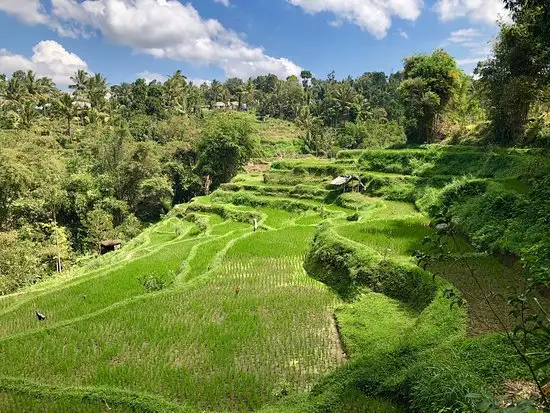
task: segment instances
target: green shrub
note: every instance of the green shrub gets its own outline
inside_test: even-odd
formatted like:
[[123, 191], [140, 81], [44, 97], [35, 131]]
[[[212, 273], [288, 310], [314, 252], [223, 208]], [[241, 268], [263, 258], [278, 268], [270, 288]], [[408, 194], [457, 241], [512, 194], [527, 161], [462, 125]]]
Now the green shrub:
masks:
[[[169, 283], [168, 281], [158, 275], [153, 273], [154, 274], [143, 275], [139, 277], [139, 281], [143, 286], [144, 290], [149, 293], [153, 292], [160, 291], [168, 287]], [[169, 276], [168, 279], [173, 278], [173, 276]]]
[[434, 296], [436, 288], [431, 279], [430, 275], [416, 266], [399, 263], [384, 259], [375, 251], [340, 236], [330, 228], [329, 224], [325, 223], [318, 228], [309, 251], [306, 257], [304, 267], [309, 274], [332, 288], [344, 297], [352, 297], [363, 286], [391, 297], [408, 303], [419, 309], [426, 307]]

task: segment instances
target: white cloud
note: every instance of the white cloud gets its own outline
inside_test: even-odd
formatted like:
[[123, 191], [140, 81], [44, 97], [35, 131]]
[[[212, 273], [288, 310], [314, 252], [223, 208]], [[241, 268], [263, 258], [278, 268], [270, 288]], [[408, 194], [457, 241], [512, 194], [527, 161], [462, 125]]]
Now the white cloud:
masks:
[[159, 73], [147, 71], [142, 72], [137, 74], [138, 77], [143, 79], [148, 83], [149, 83], [155, 80], [159, 82], [163, 83], [167, 80], [167, 76], [163, 75]]
[[[184, 4], [176, 0], [50, 0], [51, 4], [51, 13], [46, 21], [40, 21], [50, 26], [63, 35], [82, 35], [87, 36], [96, 32], [103, 34], [110, 42], [129, 46], [135, 51], [148, 54], [158, 58], [167, 58], [191, 62], [200, 65], [214, 65], [223, 69], [227, 75], [245, 78], [260, 74], [273, 73], [283, 78], [300, 73], [301, 67], [287, 59], [270, 57], [262, 48], [251, 46], [237, 33], [224, 27], [220, 22], [214, 19], [204, 19], [190, 3]], [[8, 10], [7, 4], [15, 4], [14, 0], [0, 0], [0, 10]], [[40, 0], [30, 0], [41, 11]], [[22, 14], [17, 14], [19, 18], [23, 20]], [[225, 3], [229, 0], [219, 0]]]
[[478, 62], [482, 60], [480, 57], [467, 57], [469, 58], [459, 59], [457, 60], [457, 64], [462, 67], [468, 66], [477, 65]]
[[453, 45], [453, 47], [458, 47], [459, 53], [464, 55], [464, 57], [457, 59], [457, 64], [470, 73], [478, 62], [486, 59], [491, 52], [491, 43], [488, 39], [489, 35], [484, 31], [474, 28], [468, 28], [466, 29], [462, 29], [452, 32], [447, 40], [447, 45]]
[[218, 3], [224, 5], [225, 7], [229, 7], [230, 5], [230, 1], [228, 0], [214, 0], [215, 3]]
[[88, 65], [80, 57], [73, 53], [69, 52], [60, 44], [51, 40], [39, 42], [33, 49], [33, 54], [30, 59], [23, 56], [14, 54], [5, 49], [0, 49], [0, 73], [10, 74], [17, 70], [33, 70], [40, 76], [50, 77], [57, 85], [62, 87], [71, 84], [70, 78], [78, 69], [88, 70]]
[[459, 44], [470, 43], [474, 41], [479, 38], [482, 34], [478, 29], [472, 28], [463, 29], [452, 32], [450, 37], [448, 39], [449, 42]]
[[393, 16], [407, 20], [414, 21], [420, 16], [423, 5], [423, 0], [310, 0], [287, 0], [292, 4], [300, 7], [308, 13], [313, 14], [324, 12], [333, 13], [336, 17], [336, 21], [346, 21], [356, 25], [369, 32], [377, 38], [384, 38], [391, 26]]
[[48, 17], [45, 13], [43, 8], [39, 0], [0, 0], [0, 10], [2, 10], [9, 14], [14, 16], [28, 24], [44, 24], [48, 21]]
[[472, 22], [494, 24], [500, 20], [509, 21], [509, 14], [506, 10], [502, 0], [440, 0], [435, 4], [435, 9], [442, 21], [449, 21], [461, 18], [467, 18]]
[[399, 29], [398, 31], [399, 35], [405, 39], [409, 39], [409, 36], [407, 32], [402, 29]]

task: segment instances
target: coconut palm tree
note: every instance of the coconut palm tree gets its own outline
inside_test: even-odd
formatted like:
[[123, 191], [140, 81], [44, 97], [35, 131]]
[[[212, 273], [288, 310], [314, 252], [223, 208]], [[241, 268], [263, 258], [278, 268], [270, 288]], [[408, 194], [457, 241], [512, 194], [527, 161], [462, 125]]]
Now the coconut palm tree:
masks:
[[97, 73], [92, 76], [88, 78], [86, 85], [86, 92], [92, 108], [101, 108], [105, 102], [107, 91], [107, 86], [108, 86], [106, 77], [105, 77], [99, 73]]
[[87, 91], [88, 85], [89, 74], [84, 70], [81, 69], [74, 73], [74, 76], [69, 77], [73, 84], [69, 85], [69, 89], [73, 90], [76, 95], [83, 95]]
[[78, 105], [75, 104], [75, 100], [72, 96], [67, 93], [62, 93], [59, 97], [55, 104], [55, 111], [67, 121], [67, 135], [71, 137], [71, 124], [72, 120], [78, 116], [79, 112]]
[[332, 92], [332, 97], [340, 118], [344, 125], [349, 120], [350, 116], [351, 109], [358, 104], [358, 95], [351, 85], [348, 83], [340, 83]]
[[13, 77], [8, 80], [5, 92], [5, 98], [8, 104], [17, 104], [22, 102], [24, 98], [25, 94], [25, 87], [23, 81], [20, 77]]
[[175, 107], [177, 101], [181, 107], [182, 99], [186, 93], [187, 78], [182, 74], [180, 70], [178, 70], [165, 82], [164, 87], [166, 97], [166, 101], [169, 108]]
[[37, 109], [37, 102], [32, 99], [26, 99], [21, 101], [14, 104], [13, 108], [10, 112], [10, 116], [15, 127], [19, 127], [20, 126], [25, 129], [30, 129], [32, 125], [40, 115]]
[[213, 80], [210, 86], [210, 90], [209, 97], [210, 102], [209, 102], [212, 107], [215, 103], [219, 101], [222, 94], [223, 88], [222, 84], [218, 81], [217, 80]]

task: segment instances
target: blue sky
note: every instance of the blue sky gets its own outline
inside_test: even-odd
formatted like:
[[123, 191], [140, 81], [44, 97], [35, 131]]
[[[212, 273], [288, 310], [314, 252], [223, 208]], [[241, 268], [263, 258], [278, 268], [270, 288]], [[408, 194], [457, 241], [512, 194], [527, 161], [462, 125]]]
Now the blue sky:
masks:
[[271, 71], [281, 77], [298, 73], [303, 68], [311, 70], [317, 77], [323, 77], [334, 69], [339, 79], [348, 75], [357, 76], [366, 71], [395, 72], [401, 68], [403, 58], [416, 53], [427, 53], [441, 46], [453, 54], [465, 71], [472, 72], [476, 61], [487, 56], [490, 41], [498, 30], [497, 19], [504, 18], [501, 0], [189, 0], [0, 0], [0, 72], [9, 73], [18, 68], [36, 70], [39, 74], [50, 76], [61, 86], [68, 84], [70, 75], [79, 68], [104, 73], [112, 84], [132, 80], [139, 76], [160, 79], [180, 69], [191, 79], [223, 79], [233, 76], [246, 78]]

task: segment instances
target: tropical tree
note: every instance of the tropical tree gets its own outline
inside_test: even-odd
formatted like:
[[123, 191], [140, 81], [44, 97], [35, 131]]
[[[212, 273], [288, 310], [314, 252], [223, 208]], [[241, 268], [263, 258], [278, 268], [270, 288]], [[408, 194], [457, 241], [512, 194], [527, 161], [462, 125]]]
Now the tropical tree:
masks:
[[327, 139], [328, 135], [325, 130], [320, 119], [312, 115], [310, 108], [307, 106], [302, 107], [298, 116], [296, 119], [296, 123], [300, 128], [302, 132], [301, 138], [303, 142], [303, 149], [305, 153], [310, 153], [316, 156], [325, 155], [330, 151], [332, 145], [331, 144], [330, 139]]
[[25, 95], [24, 82], [20, 77], [12, 76], [7, 83], [5, 90], [5, 98], [8, 104], [16, 104], [21, 103]]
[[184, 98], [186, 91], [187, 79], [183, 74], [182, 76], [181, 70], [177, 70], [165, 83], [164, 86], [166, 98], [166, 103], [169, 108], [172, 108], [178, 105], [183, 107]]
[[355, 110], [356, 114], [358, 112], [359, 100], [357, 93], [349, 83], [341, 83], [336, 86], [332, 92], [332, 99], [336, 108], [338, 115], [339, 119], [345, 127], [346, 122], [350, 120], [352, 110]]
[[310, 93], [309, 93], [311, 86], [311, 80], [313, 76], [311, 72], [307, 70], [302, 70], [300, 76], [302, 79], [302, 83], [305, 93], [305, 104], [308, 105], [310, 104]]
[[538, 56], [539, 50], [530, 33], [525, 26], [520, 25], [503, 26], [497, 41], [493, 47], [493, 55], [487, 60], [480, 63], [476, 71], [480, 76], [479, 82], [483, 94], [487, 101], [491, 123], [491, 137], [494, 142], [504, 145], [510, 145], [523, 139], [531, 106], [540, 94], [544, 78], [544, 67], [539, 63], [544, 59], [533, 56]]
[[93, 76], [88, 78], [86, 85], [86, 93], [90, 102], [90, 106], [93, 108], [100, 108], [104, 105], [107, 92], [107, 79], [99, 73], [97, 73]]
[[55, 110], [58, 114], [67, 121], [67, 135], [71, 137], [71, 122], [77, 117], [79, 113], [79, 109], [75, 102], [73, 97], [67, 93], [62, 93], [59, 97], [55, 103]]
[[419, 55], [411, 57], [405, 59], [404, 79], [399, 88], [400, 95], [405, 108], [407, 121], [406, 126], [407, 136], [410, 142], [431, 142], [435, 139], [437, 122], [446, 109], [453, 96], [460, 84], [461, 72], [452, 56], [442, 50], [437, 50], [431, 55]]
[[83, 95], [88, 91], [88, 86], [89, 74], [85, 70], [79, 69], [74, 75], [69, 78], [73, 83], [69, 85], [69, 89], [73, 90], [76, 95]]
[[22, 101], [15, 104], [14, 108], [11, 112], [14, 119], [14, 124], [17, 127], [21, 127], [24, 129], [30, 129], [34, 122], [41, 116], [37, 108], [37, 102], [32, 99], [26, 99]]
[[[252, 138], [252, 126], [249, 119], [240, 114], [228, 112], [218, 114], [211, 119], [197, 146], [197, 165], [196, 170], [199, 175], [203, 177], [203, 182], [210, 182], [216, 187], [222, 183], [227, 182], [235, 176], [243, 165], [251, 158], [254, 147], [254, 142]], [[210, 185], [203, 185], [208, 193]]]
[[220, 101], [222, 94], [223, 89], [223, 85], [218, 81], [214, 79], [211, 84], [206, 97], [211, 107], [213, 107], [214, 106], [216, 102]]

